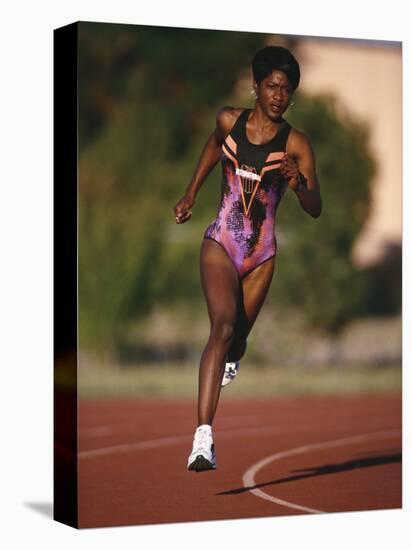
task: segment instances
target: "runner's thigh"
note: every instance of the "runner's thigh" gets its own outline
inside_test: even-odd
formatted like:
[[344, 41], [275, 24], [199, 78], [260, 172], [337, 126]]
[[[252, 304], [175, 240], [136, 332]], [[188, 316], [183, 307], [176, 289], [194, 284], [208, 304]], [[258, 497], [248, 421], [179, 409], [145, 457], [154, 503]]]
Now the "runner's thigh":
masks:
[[209, 315], [212, 323], [217, 320], [222, 321], [234, 322], [236, 318], [239, 289], [239, 278], [235, 267], [222, 246], [210, 239], [204, 239], [202, 243], [200, 257], [201, 279], [203, 291], [206, 299]]

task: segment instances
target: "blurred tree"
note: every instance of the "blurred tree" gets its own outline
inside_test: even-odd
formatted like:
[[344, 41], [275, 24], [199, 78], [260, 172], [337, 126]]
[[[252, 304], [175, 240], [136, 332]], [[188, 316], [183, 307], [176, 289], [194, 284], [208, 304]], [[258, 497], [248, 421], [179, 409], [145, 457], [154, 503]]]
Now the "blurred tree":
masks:
[[[121, 346], [131, 322], [146, 315], [156, 302], [166, 305], [184, 301], [187, 305], [204, 303], [199, 281], [198, 255], [202, 234], [216, 213], [220, 195], [220, 167], [215, 169], [199, 193], [192, 222], [179, 226], [175, 225], [172, 209], [189, 182], [206, 138], [213, 128], [215, 113], [221, 105], [238, 103], [231, 95], [235, 84], [254, 54], [264, 44], [265, 34], [81, 23], [79, 37], [80, 112], [79, 117], [80, 150], [79, 191], [79, 292], [80, 344], [82, 348], [101, 352], [114, 351]], [[366, 129], [340, 113], [331, 98], [307, 98], [300, 96], [287, 118], [310, 137], [315, 150], [324, 203], [321, 219], [313, 220], [303, 212], [289, 191], [278, 211], [279, 260], [270, 296], [277, 307], [301, 309], [309, 322], [333, 331], [364, 309], [366, 280], [351, 265], [349, 252], [367, 214], [373, 165], [368, 149]]]
[[[81, 23], [79, 30], [79, 138], [80, 142], [79, 213], [79, 289], [80, 345], [98, 351], [113, 351], [120, 344], [128, 322], [139, 316], [143, 316], [160, 297], [172, 301], [182, 296], [183, 290], [175, 297], [172, 293], [183, 284], [184, 270], [169, 238], [175, 228], [172, 207], [184, 191], [193, 168], [195, 142], [198, 156], [199, 136], [203, 141], [205, 117], [209, 122], [210, 109], [229, 94], [244, 63], [262, 43], [264, 34], [105, 24]], [[189, 282], [188, 292], [198, 291], [197, 280], [190, 269], [184, 283]], [[175, 267], [177, 257], [180, 264], [179, 277], [170, 280], [168, 261]]]
[[160, 114], [151, 122], [170, 133], [174, 139], [168, 142], [169, 152], [174, 161], [177, 154], [183, 154], [200, 124], [205, 111], [230, 94], [239, 75], [239, 71], [248, 63], [257, 49], [263, 45], [265, 34], [227, 31], [127, 25], [118, 25], [99, 23], [79, 23], [79, 96], [80, 100], [79, 123], [80, 145], [81, 150], [94, 139], [115, 114], [126, 102], [138, 109], [146, 109], [149, 103], [155, 105]]
[[310, 324], [329, 330], [335, 331], [354, 316], [366, 313], [366, 298], [368, 281], [366, 275], [356, 269], [351, 260], [352, 247], [367, 217], [370, 203], [370, 183], [376, 169], [369, 148], [367, 127], [351, 118], [332, 97], [305, 97], [301, 95], [296, 98], [296, 104], [287, 112], [289, 123], [308, 134], [314, 149], [323, 202], [323, 211], [319, 219], [313, 219], [302, 211], [293, 193], [285, 195], [285, 203], [279, 207], [278, 221], [280, 241], [279, 261], [273, 291], [276, 295], [275, 301], [301, 308]]
[[[293, 192], [287, 192], [277, 212], [277, 235], [279, 248], [274, 280], [268, 298], [274, 307], [289, 310], [293, 308], [299, 309], [309, 325], [330, 331], [336, 331], [352, 318], [370, 312], [370, 281], [367, 273], [356, 270], [351, 260], [352, 247], [368, 215], [370, 200], [370, 183], [375, 171], [375, 165], [369, 150], [367, 127], [353, 119], [338, 106], [332, 97], [306, 97], [300, 93], [293, 108], [288, 111], [287, 118], [291, 124], [304, 132], [310, 137], [316, 157], [318, 175], [321, 186], [324, 208], [320, 219], [314, 219], [303, 212]], [[195, 283], [198, 279], [198, 255], [201, 237], [206, 225], [214, 218], [219, 200], [220, 184], [220, 167], [211, 175], [198, 196], [194, 217], [189, 224], [171, 230], [166, 276], [158, 286], [158, 295], [161, 302], [180, 301], [192, 295], [199, 300], [203, 299]], [[207, 132], [205, 128], [203, 136], [191, 151], [193, 169]], [[209, 128], [214, 124], [210, 114]], [[392, 312], [386, 308], [385, 313]]]

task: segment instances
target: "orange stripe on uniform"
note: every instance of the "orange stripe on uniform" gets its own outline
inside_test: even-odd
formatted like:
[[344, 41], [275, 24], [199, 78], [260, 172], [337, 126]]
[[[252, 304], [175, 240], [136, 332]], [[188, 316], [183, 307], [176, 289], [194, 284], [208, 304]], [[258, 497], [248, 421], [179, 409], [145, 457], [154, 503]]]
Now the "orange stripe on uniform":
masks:
[[230, 135], [228, 135], [225, 141], [232, 151], [236, 154], [237, 154], [237, 144]]
[[285, 154], [284, 152], [273, 152], [269, 154], [265, 162], [266, 163], [278, 160], [281, 160]]
[[265, 173], [269, 171], [274, 170], [280, 167], [281, 165], [281, 163], [277, 163], [272, 165], [264, 167], [263, 167], [260, 173], [261, 179]]
[[222, 149], [225, 154], [234, 164], [237, 169], [238, 167], [238, 163], [237, 159], [233, 156], [225, 145], [225, 142], [222, 146]]
[[248, 216], [253, 200], [255, 196], [260, 183], [260, 181], [259, 180], [256, 184], [253, 192], [249, 202], [248, 208], [246, 210], [246, 204], [243, 191], [243, 187], [241, 187], [242, 195], [245, 211], [246, 216]]

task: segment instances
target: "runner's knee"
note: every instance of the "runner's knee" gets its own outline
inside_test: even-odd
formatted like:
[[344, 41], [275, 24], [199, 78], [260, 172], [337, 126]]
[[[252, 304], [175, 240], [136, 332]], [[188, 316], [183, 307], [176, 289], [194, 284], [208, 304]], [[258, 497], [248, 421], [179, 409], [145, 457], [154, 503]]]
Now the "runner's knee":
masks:
[[210, 337], [217, 343], [225, 344], [229, 344], [232, 342], [234, 334], [234, 322], [228, 320], [222, 319], [218, 319], [220, 320], [213, 321], [211, 325], [211, 330]]

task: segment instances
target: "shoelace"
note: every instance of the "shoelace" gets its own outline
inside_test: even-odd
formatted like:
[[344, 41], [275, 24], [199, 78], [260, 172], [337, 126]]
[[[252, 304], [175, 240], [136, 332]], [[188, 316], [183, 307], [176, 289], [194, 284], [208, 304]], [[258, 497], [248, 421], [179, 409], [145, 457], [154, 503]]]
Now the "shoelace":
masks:
[[210, 451], [208, 443], [208, 434], [206, 430], [198, 430], [195, 435], [194, 448], [197, 452], [200, 451], [204, 451], [208, 452]]

